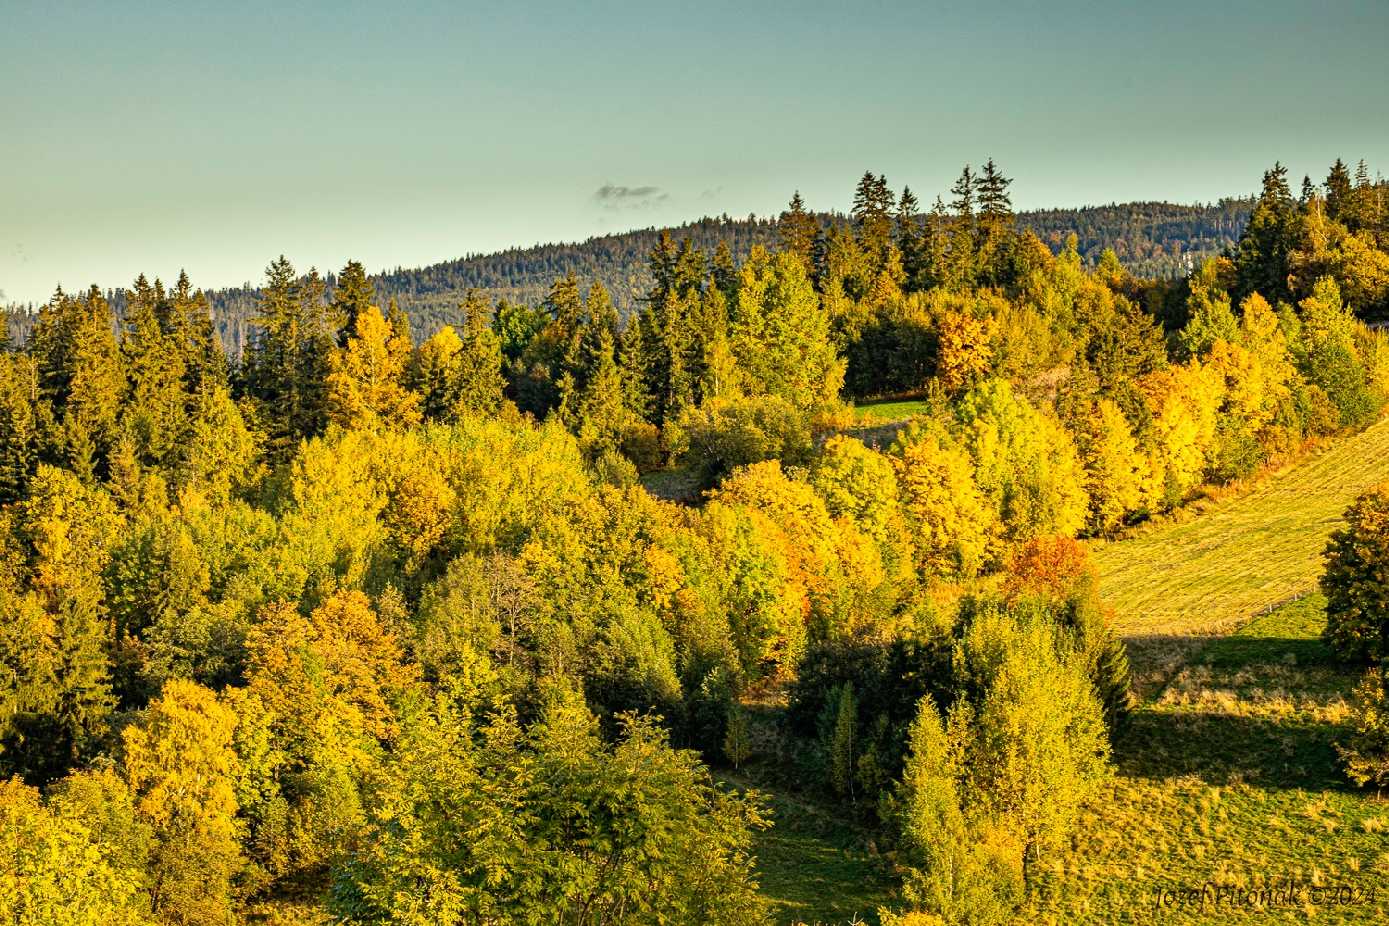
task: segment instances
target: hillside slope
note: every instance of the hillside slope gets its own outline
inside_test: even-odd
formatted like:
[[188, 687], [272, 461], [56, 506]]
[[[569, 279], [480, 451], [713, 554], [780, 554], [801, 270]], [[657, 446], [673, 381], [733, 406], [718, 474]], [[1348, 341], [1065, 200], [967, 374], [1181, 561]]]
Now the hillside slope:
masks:
[[1367, 487], [1389, 478], [1389, 419], [1297, 463], [1248, 492], [1222, 501], [1189, 520], [1163, 525], [1136, 537], [1094, 547], [1105, 599], [1116, 609], [1116, 631], [1125, 636], [1204, 634], [1226, 632], [1258, 612], [1315, 587], [1328, 534], [1335, 528], [1348, 504]]

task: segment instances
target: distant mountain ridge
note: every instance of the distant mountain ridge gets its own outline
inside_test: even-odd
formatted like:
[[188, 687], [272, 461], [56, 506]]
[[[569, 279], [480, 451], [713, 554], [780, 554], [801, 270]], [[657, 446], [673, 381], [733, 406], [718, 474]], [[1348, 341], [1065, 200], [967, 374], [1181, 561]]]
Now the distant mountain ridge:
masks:
[[[373, 276], [382, 304], [393, 297], [409, 314], [417, 337], [459, 320], [458, 305], [470, 287], [485, 291], [489, 296], [534, 305], [544, 298], [554, 280], [572, 270], [585, 286], [596, 279], [608, 289], [620, 313], [632, 312], [650, 285], [647, 257], [663, 229], [652, 227], [590, 238], [586, 241], [513, 248], [490, 254], [472, 255], [419, 268], [393, 270]], [[1163, 278], [1184, 275], [1191, 266], [1234, 245], [1252, 212], [1253, 199], [1227, 198], [1213, 204], [1182, 205], [1162, 202], [1142, 202], [1024, 212], [1016, 216], [1020, 226], [1032, 231], [1054, 250], [1060, 250], [1069, 234], [1077, 235], [1079, 251], [1088, 263], [1094, 263], [1105, 249], [1113, 249], [1123, 264], [1137, 276]], [[686, 238], [711, 254], [720, 242], [726, 242], [736, 260], [742, 260], [754, 245], [774, 246], [777, 241], [777, 219], [751, 216], [739, 220], [724, 216], [704, 218], [667, 229], [677, 241]], [[237, 355], [245, 343], [259, 292], [253, 286], [209, 291], [216, 325], [229, 351]], [[848, 221], [842, 214], [821, 214], [824, 223]], [[15, 334], [22, 339], [26, 325], [15, 319]], [[118, 309], [124, 294], [116, 289], [111, 295]]]

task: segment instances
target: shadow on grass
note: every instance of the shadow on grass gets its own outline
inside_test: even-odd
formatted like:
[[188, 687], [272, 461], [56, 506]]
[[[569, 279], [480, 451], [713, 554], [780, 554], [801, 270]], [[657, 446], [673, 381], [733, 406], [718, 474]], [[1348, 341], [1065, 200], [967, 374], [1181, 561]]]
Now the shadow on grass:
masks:
[[767, 798], [773, 826], [754, 835], [761, 893], [772, 902], [774, 920], [784, 926], [804, 922], [814, 924], [877, 923], [877, 908], [895, 904], [895, 879], [886, 860], [877, 853], [872, 833], [847, 812], [847, 807], [834, 807], [808, 794], [799, 793], [784, 786], [768, 787], [768, 770], [754, 762], [751, 768], [745, 767], [741, 774], [724, 771], [720, 776], [726, 783], [742, 788], [755, 787]]
[[1120, 773], [1126, 776], [1159, 779], [1193, 776], [1212, 786], [1227, 786], [1240, 783], [1267, 789], [1346, 790], [1350, 787], [1339, 769], [1339, 759], [1334, 744], [1347, 734], [1345, 726], [1289, 718], [1273, 718], [1209, 712], [1142, 710], [1132, 716], [1116, 738], [1113, 755]]

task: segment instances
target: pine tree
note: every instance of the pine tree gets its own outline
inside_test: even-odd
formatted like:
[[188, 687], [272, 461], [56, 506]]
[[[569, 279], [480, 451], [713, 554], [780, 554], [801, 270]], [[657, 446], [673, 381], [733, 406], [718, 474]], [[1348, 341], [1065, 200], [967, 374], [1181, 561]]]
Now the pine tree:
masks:
[[186, 272], [180, 272], [179, 278], [169, 297], [170, 316], [165, 328], [182, 354], [182, 365], [184, 372], [184, 390], [190, 409], [228, 386], [228, 367], [227, 360], [215, 328], [208, 300], [202, 291], [194, 291]]
[[1286, 168], [1277, 163], [1264, 174], [1262, 194], [1236, 248], [1235, 261], [1237, 279], [1241, 297], [1257, 292], [1272, 303], [1291, 298], [1288, 281], [1291, 254], [1297, 243], [1297, 214], [1294, 200], [1288, 185]]
[[857, 752], [857, 703], [851, 682], [847, 682], [839, 689], [835, 704], [835, 716], [827, 756], [830, 783], [835, 792], [841, 795], [852, 797], [855, 780], [855, 768]]
[[259, 403], [272, 455], [285, 457], [298, 440], [321, 433], [327, 422], [327, 386], [328, 365], [337, 335], [323, 299], [324, 285], [314, 270], [301, 282], [287, 259], [282, 255], [267, 268], [267, 276], [243, 373], [246, 392]]
[[39, 396], [37, 368], [31, 357], [0, 351], [0, 506], [23, 498], [37, 462], [40, 445], [38, 402]]
[[852, 213], [860, 246], [869, 258], [868, 276], [873, 279], [888, 265], [895, 247], [892, 232], [893, 211], [895, 206], [894, 198], [888, 189], [884, 176], [866, 172], [855, 190]]
[[1012, 220], [1012, 203], [1006, 188], [1013, 182], [999, 171], [991, 157], [984, 166], [975, 183], [975, 193], [980, 214], [985, 222], [1004, 223]]
[[158, 279], [152, 286], [141, 274], [128, 295], [121, 342], [121, 349], [127, 381], [126, 402], [123, 424], [134, 444], [135, 456], [142, 464], [163, 467], [170, 464], [186, 427], [187, 404], [184, 393], [185, 368], [183, 346], [175, 341], [169, 322], [172, 316], [170, 301]]
[[1327, 214], [1332, 220], [1343, 221], [1342, 212], [1350, 205], [1352, 196], [1352, 185], [1349, 170], [1341, 159], [1337, 159], [1330, 169], [1325, 185], [1326, 193]]
[[355, 329], [358, 316], [376, 304], [375, 286], [367, 277], [363, 265], [356, 261], [349, 261], [338, 274], [333, 290], [330, 311], [331, 322], [336, 328], [337, 347], [344, 348]]
[[977, 221], [975, 215], [977, 180], [970, 166], [966, 165], [951, 191], [954, 197], [949, 206], [955, 215], [950, 228], [946, 278], [952, 287], [967, 288], [973, 286], [978, 268], [977, 250], [979, 245]]
[[927, 259], [926, 246], [926, 234], [923, 229], [919, 215], [920, 207], [918, 200], [908, 187], [904, 187], [898, 202], [896, 218], [896, 236], [897, 246], [900, 252], [903, 272], [909, 291], [922, 278]]
[[960, 176], [952, 187], [951, 192], [954, 198], [949, 205], [951, 209], [957, 217], [972, 220], [975, 214], [975, 207], [977, 187], [977, 180], [969, 164], [963, 168]]
[[779, 217], [778, 230], [781, 246], [783, 250], [796, 256], [803, 264], [809, 273], [813, 263], [815, 242], [819, 231], [819, 224], [814, 217], [806, 212], [800, 192], [796, 190], [787, 208]]
[[59, 290], [43, 309], [27, 346], [38, 367], [40, 394], [57, 426], [49, 441], [48, 459], [68, 466], [89, 482], [106, 473], [106, 459], [118, 436], [118, 418], [125, 386], [111, 308], [95, 285], [82, 298], [70, 297]]

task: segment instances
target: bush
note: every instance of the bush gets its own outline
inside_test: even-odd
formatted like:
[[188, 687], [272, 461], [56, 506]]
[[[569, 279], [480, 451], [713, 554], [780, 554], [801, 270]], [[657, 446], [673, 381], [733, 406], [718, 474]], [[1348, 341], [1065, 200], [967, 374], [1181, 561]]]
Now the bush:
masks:
[[1346, 527], [1333, 533], [1326, 552], [1327, 566], [1320, 586], [1327, 597], [1326, 639], [1342, 658], [1367, 661], [1389, 657], [1389, 481], [1363, 494], [1346, 512]]
[[1349, 778], [1360, 786], [1370, 785], [1382, 790], [1389, 782], [1389, 686], [1384, 669], [1375, 668], [1366, 673], [1354, 694], [1355, 733], [1347, 744], [1338, 748]]

